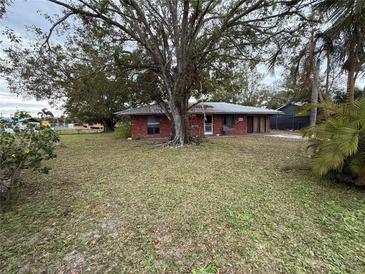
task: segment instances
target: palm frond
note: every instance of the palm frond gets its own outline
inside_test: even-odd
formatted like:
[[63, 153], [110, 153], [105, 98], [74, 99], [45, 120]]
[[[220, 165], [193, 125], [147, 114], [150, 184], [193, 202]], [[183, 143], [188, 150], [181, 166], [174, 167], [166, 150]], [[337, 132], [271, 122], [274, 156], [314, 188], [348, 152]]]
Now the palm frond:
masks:
[[307, 149], [313, 151], [313, 171], [320, 176], [326, 175], [331, 171], [342, 173], [345, 169], [351, 171], [354, 177], [360, 177], [365, 179], [365, 96], [355, 101], [354, 105], [350, 108], [347, 104], [337, 104], [330, 102], [326, 102], [319, 104], [309, 104], [306, 108], [315, 107], [330, 110], [331, 114], [325, 121], [315, 126], [306, 128], [303, 132], [304, 136], [310, 137]]

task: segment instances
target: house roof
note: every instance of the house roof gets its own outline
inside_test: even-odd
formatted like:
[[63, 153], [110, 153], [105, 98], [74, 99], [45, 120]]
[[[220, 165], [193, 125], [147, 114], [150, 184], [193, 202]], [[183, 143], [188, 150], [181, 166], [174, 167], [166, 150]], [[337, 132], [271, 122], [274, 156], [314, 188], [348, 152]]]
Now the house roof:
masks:
[[305, 102], [290, 102], [288, 103], [284, 105], [283, 105], [276, 110], [280, 110], [279, 111], [288, 106], [291, 105], [298, 107], [303, 107], [305, 104]]
[[[268, 109], [241, 105], [229, 103], [221, 102], [203, 102], [192, 106], [189, 111], [189, 113], [194, 113], [199, 114], [197, 113], [216, 114], [264, 114], [268, 115], [275, 114], [282, 114], [282, 112], [277, 110]], [[162, 114], [164, 113], [162, 109], [156, 104], [152, 105], [149, 105], [135, 108], [131, 108], [123, 111], [117, 112], [116, 114], [121, 116], [136, 115], [141, 115]]]

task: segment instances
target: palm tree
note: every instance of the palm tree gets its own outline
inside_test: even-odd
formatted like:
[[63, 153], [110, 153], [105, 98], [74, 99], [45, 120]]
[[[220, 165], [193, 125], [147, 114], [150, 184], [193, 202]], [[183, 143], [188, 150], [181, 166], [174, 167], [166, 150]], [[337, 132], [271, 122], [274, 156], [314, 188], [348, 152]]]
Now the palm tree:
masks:
[[351, 106], [347, 104], [326, 103], [322, 103], [316, 106], [327, 110], [330, 114], [328, 118], [320, 124], [305, 130], [304, 135], [310, 138], [309, 148], [313, 151], [313, 169], [315, 173], [322, 176], [328, 174], [333, 174], [342, 180], [351, 181], [359, 185], [365, 185], [365, 95], [354, 102]]
[[347, 100], [350, 105], [354, 103], [354, 93], [355, 83], [360, 71], [362, 70], [365, 60], [365, 1], [361, 0], [348, 0], [344, 1], [334, 0], [322, 0], [315, 6], [319, 11], [324, 13], [327, 17], [327, 22], [331, 25], [326, 29], [325, 34], [333, 40], [334, 44], [334, 57], [337, 62], [342, 65], [343, 69], [347, 71]]
[[54, 118], [54, 117], [53, 113], [46, 108], [42, 108], [44, 109], [40, 109], [42, 110], [36, 114], [42, 118], [40, 119]]
[[[313, 28], [311, 32], [311, 35], [309, 40], [294, 58], [293, 60], [294, 68], [291, 69], [294, 74], [294, 80], [299, 73], [301, 77], [300, 85], [302, 92], [307, 92], [310, 87], [311, 92], [310, 101], [312, 105], [318, 104], [319, 98], [322, 102], [324, 96], [320, 90], [320, 75], [319, 75], [321, 64], [321, 59], [325, 56], [327, 59], [327, 64], [329, 64], [329, 57], [332, 51], [332, 46], [328, 39], [324, 34]], [[310, 125], [313, 126], [316, 124], [317, 118], [317, 107], [310, 108]], [[328, 85], [329, 80], [328, 75], [330, 71], [330, 66], [327, 66], [326, 88]]]

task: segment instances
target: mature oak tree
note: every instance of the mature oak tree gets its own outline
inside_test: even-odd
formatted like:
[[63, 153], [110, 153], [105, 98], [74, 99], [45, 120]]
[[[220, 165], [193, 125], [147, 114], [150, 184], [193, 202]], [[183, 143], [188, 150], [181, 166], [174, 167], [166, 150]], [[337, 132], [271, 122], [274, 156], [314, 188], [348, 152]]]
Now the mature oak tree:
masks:
[[47, 0], [65, 8], [63, 17], [52, 26], [49, 36], [56, 27], [73, 15], [81, 15], [85, 23], [103, 22], [119, 34], [121, 39], [131, 41], [133, 47], [142, 49], [145, 56], [143, 66], [157, 76], [160, 85], [159, 94], [159, 102], [170, 120], [172, 125], [173, 139], [170, 144], [183, 145], [191, 141], [188, 132], [188, 102], [190, 97], [202, 89], [202, 74], [207, 73], [216, 60], [224, 56], [232, 61], [241, 59], [253, 59], [253, 53], [264, 55], [262, 47], [272, 41], [276, 35], [290, 33], [287, 22], [283, 20], [285, 15], [290, 15], [292, 20], [299, 20], [304, 17], [300, 12], [302, 7], [308, 1], [292, 0], [288, 1], [258, 0], [253, 1], [239, 0], [124, 0], [117, 1], [107, 0], [75, 0], [71, 1], [61, 0]]
[[[5, 50], [8, 57], [1, 63], [2, 73], [7, 80], [11, 91], [24, 95], [30, 95], [42, 99], [46, 99], [52, 102], [63, 101], [65, 111], [72, 117], [85, 122], [99, 122], [103, 124], [105, 132], [113, 131], [118, 118], [115, 113], [135, 103], [151, 99], [138, 94], [137, 89], [146, 84], [141, 77], [133, 79], [133, 75], [129, 68], [134, 62], [130, 55], [124, 55], [118, 51], [120, 46], [116, 47], [106, 37], [95, 28], [82, 26], [77, 28], [74, 33], [68, 36], [62, 46], [53, 47], [50, 51], [42, 49], [38, 43], [45, 41], [41, 38], [29, 48], [18, 45]], [[153, 89], [156, 85], [150, 82], [148, 84], [148, 89]]]

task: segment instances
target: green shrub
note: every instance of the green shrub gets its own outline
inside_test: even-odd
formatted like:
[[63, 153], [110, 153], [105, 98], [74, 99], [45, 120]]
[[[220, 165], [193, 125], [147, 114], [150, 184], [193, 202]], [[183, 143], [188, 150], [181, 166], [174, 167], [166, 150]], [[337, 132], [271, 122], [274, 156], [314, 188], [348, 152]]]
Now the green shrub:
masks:
[[353, 102], [355, 103], [350, 106], [343, 104], [326, 103], [318, 105], [324, 109], [329, 113], [329, 117], [321, 123], [305, 130], [304, 135], [310, 138], [308, 147], [312, 153], [313, 167], [314, 172], [319, 175], [333, 175], [340, 180], [348, 182], [353, 182], [358, 185], [365, 185], [365, 96]]
[[[22, 172], [27, 169], [37, 170], [47, 174], [50, 169], [42, 165], [43, 161], [56, 157], [54, 151], [56, 142], [60, 141], [58, 135], [51, 129], [47, 127], [41, 127], [29, 124], [23, 130], [16, 129], [10, 133], [3, 130], [0, 133], [0, 202], [2, 202], [8, 198], [11, 191], [13, 189], [17, 186]], [[2, 124], [2, 128], [10, 126]]]
[[118, 138], [126, 138], [131, 137], [131, 127], [130, 122], [124, 121], [119, 123], [118, 122], [116, 129], [114, 131], [114, 136]]

